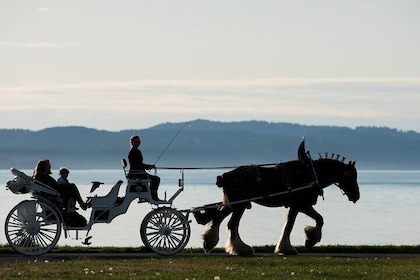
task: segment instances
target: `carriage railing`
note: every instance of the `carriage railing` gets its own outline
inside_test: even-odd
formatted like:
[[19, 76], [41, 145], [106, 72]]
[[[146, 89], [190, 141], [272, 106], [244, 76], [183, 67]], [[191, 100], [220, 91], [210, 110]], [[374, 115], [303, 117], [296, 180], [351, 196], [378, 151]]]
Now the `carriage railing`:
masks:
[[[184, 171], [182, 168], [180, 171], [180, 177], [178, 183], [178, 189], [167, 202], [172, 205], [172, 204], [175, 199], [184, 189]], [[166, 194], [165, 195], [166, 197]]]

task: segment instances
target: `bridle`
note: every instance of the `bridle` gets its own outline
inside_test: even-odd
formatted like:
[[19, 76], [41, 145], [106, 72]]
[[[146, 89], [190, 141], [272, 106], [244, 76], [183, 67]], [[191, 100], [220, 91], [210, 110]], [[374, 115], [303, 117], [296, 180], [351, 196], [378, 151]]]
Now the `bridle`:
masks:
[[339, 188], [343, 196], [346, 196], [346, 194], [342, 187], [341, 187], [340, 183], [332, 183], [335, 185]]

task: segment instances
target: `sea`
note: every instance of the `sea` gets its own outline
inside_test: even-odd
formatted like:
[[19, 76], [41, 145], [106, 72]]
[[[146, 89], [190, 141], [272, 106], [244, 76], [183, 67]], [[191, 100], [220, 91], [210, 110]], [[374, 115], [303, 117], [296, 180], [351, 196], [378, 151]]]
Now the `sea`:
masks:
[[[319, 245], [420, 245], [420, 170], [403, 171], [383, 170], [358, 170], [358, 180], [361, 197], [357, 203], [350, 202], [334, 184], [324, 189], [324, 198], [319, 197], [315, 209], [324, 217], [324, 223], [322, 239]], [[143, 247], [140, 235], [140, 225], [146, 214], [153, 210], [153, 206], [146, 202], [140, 203], [134, 200], [126, 213], [117, 217], [108, 224], [94, 224], [88, 235], [92, 237], [90, 246]], [[264, 207], [253, 203], [251, 209], [246, 210], [239, 227], [241, 239], [250, 246], [275, 245], [278, 241], [285, 223], [288, 209], [283, 207], [275, 208]], [[217, 175], [227, 172], [227, 169], [208, 169], [204, 170], [184, 170], [184, 189], [174, 201], [173, 207], [178, 210], [187, 210], [184, 214], [190, 213], [191, 209], [205, 205], [220, 202], [222, 198], [222, 190], [215, 185]], [[124, 180], [118, 196], [124, 196], [126, 182], [123, 169], [115, 170], [71, 170], [69, 179], [79, 187], [82, 197], [106, 195], [117, 180]], [[10, 210], [22, 200], [32, 199], [30, 194], [15, 194], [5, 188], [6, 182], [14, 178], [9, 170], [0, 170], [0, 180], [4, 185], [0, 192], [0, 223], [4, 224], [5, 219]], [[159, 196], [170, 198], [178, 189], [178, 182], [181, 170], [158, 170], [157, 174], [161, 179]], [[314, 221], [303, 214], [299, 214], [291, 236], [292, 245], [304, 245], [305, 241], [304, 226], [314, 225]], [[191, 227], [191, 235], [187, 247], [197, 248], [202, 246], [201, 234], [206, 227], [197, 223], [192, 214], [188, 214]], [[58, 245], [80, 246], [87, 232], [82, 231], [77, 234], [71, 231], [66, 239], [63, 231]], [[227, 238], [226, 225], [229, 217], [221, 224], [219, 247], [223, 247]], [[91, 195], [91, 181], [100, 181], [104, 183]], [[0, 244], [7, 244], [4, 230], [0, 230]], [[78, 211], [89, 220], [90, 209]], [[32, 175], [33, 170], [21, 170], [28, 175]], [[58, 170], [53, 170], [53, 176], [58, 177]]]

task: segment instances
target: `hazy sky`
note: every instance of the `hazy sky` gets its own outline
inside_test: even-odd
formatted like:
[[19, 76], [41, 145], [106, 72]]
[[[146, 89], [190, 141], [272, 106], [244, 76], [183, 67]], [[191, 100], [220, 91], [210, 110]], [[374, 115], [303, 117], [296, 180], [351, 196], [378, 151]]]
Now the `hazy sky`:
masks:
[[146, 1], [138, 0], [84, 0], [76, 1], [43, 0], [33, 1], [0, 0], [0, 128], [23, 128], [35, 130], [53, 126], [78, 125], [114, 131], [131, 128], [145, 128], [163, 122], [180, 122], [199, 118], [224, 121], [259, 120], [317, 125], [362, 126], [386, 126], [403, 130], [420, 130], [420, 0], [312, 0], [292, 1], [270, 0], [207, 1], [191, 0]]

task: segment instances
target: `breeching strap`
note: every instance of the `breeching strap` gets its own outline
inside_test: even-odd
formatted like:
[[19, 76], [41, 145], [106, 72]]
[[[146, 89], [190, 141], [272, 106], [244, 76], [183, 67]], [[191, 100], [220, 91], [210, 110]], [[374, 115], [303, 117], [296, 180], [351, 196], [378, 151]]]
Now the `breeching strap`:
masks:
[[295, 188], [284, 191], [266, 195], [241, 200], [224, 204], [222, 202], [195, 207], [191, 209], [185, 210], [179, 210], [182, 212], [197, 212], [205, 209], [218, 208], [222, 206], [227, 206], [244, 203], [247, 202], [251, 202], [262, 199], [288, 194], [298, 191], [299, 191], [315, 187], [318, 185], [314, 182], [310, 183], [310, 184]]

